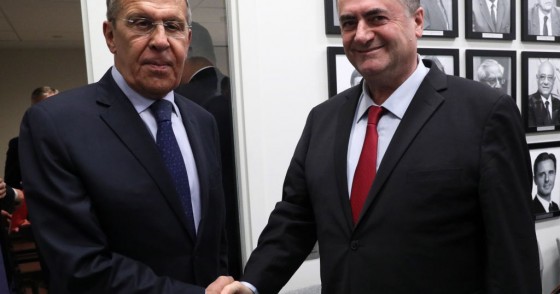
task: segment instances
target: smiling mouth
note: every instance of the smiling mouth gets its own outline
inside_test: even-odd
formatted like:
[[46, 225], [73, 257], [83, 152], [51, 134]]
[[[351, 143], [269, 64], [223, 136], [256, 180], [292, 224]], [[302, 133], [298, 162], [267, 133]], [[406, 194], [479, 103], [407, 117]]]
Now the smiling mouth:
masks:
[[384, 45], [378, 45], [376, 46], [371, 47], [364, 49], [357, 49], [353, 50], [356, 51], [358, 53], [363, 53], [361, 54], [373, 52], [378, 50], [384, 47]]

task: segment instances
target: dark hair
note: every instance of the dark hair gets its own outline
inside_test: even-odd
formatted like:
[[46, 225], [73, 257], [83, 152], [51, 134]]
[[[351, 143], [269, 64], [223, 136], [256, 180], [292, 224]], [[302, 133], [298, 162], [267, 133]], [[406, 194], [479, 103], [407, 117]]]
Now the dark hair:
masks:
[[554, 154], [552, 153], [542, 152], [544, 153], [540, 153], [536, 158], [534, 162], [533, 170], [535, 173], [537, 169], [537, 165], [541, 162], [545, 161], [546, 160], [552, 160], [554, 165], [554, 169], [556, 170], [556, 158]]

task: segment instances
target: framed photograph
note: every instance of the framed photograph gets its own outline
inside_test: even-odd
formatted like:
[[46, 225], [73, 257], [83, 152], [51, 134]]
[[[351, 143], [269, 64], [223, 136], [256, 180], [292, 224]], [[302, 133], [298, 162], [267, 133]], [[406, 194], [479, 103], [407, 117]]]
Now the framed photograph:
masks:
[[432, 61], [439, 69], [449, 75], [459, 76], [459, 50], [457, 49], [421, 48], [418, 48], [418, 53], [422, 59], [428, 59]]
[[521, 52], [522, 62], [522, 113], [527, 133], [533, 132], [554, 131], [560, 129], [560, 52]]
[[420, 0], [421, 5], [424, 9], [424, 28], [423, 37], [448, 38], [456, 38], [458, 35], [458, 1], [442, 0]]
[[362, 77], [355, 69], [346, 56], [342, 47], [327, 47], [327, 66], [328, 72], [329, 94], [329, 98], [355, 85], [359, 84], [362, 79]]
[[553, 42], [560, 42], [560, 6], [559, 8], [560, 2], [553, 0], [522, 0], [521, 3], [522, 12], [521, 16], [522, 26], [522, 41]]
[[509, 95], [515, 100], [517, 87], [516, 82], [516, 51], [481, 50], [466, 50], [466, 78], [477, 81], [499, 90]]
[[555, 187], [555, 183], [558, 178], [556, 170], [557, 164], [557, 159], [560, 155], [560, 142], [549, 142], [545, 143], [541, 143], [529, 144], [530, 153], [533, 172], [533, 195], [529, 196], [532, 198], [532, 209], [535, 221], [560, 216], [559, 204], [560, 202], [560, 187]]
[[465, 13], [466, 25], [465, 23], [466, 38], [471, 39], [515, 40], [515, 0], [465, 0]]
[[338, 17], [337, 4], [337, 0], [325, 0], [325, 26], [326, 34], [333, 34], [340, 35], [340, 25]]

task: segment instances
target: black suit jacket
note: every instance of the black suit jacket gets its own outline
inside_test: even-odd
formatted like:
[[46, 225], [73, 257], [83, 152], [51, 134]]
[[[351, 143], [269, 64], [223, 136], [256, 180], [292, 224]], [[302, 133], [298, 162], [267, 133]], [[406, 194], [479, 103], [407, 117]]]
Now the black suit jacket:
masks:
[[[542, 204], [537, 197], [539, 196], [535, 196], [532, 203], [533, 211], [533, 213], [537, 214], [546, 213], [546, 211]], [[557, 211], [560, 209], [558, 205], [558, 204], [553, 201], [552, 202], [553, 207], [552, 210], [549, 212]]]
[[180, 110], [193, 152], [199, 176], [201, 195], [201, 219], [196, 240], [188, 235], [186, 219], [178, 196], [151, 134], [130, 102], [114, 81], [109, 71], [99, 82], [60, 94], [30, 108], [24, 116], [20, 134], [20, 150], [23, 180], [32, 223], [37, 242], [51, 272], [50, 292], [59, 293], [204, 293], [204, 288], [221, 274], [226, 274], [225, 213], [219, 157], [218, 133], [212, 116], [194, 103], [175, 94], [175, 101]]
[[8, 150], [6, 154], [5, 175], [4, 179], [6, 183], [14, 188], [18, 189], [22, 189], [21, 180], [21, 175], [19, 158], [18, 149], [18, 137], [14, 137], [9, 141]]
[[174, 91], [200, 105], [204, 106], [207, 101], [212, 98], [218, 95], [218, 87], [219, 83], [217, 70], [213, 67], [208, 67], [201, 70], [194, 75], [188, 83], [179, 85]]
[[528, 97], [528, 107], [527, 111], [528, 123], [527, 121], [529, 127], [549, 126], [560, 125], [560, 118], [559, 114], [560, 110], [560, 100], [555, 96], [551, 94], [550, 99], [552, 103], [551, 108], [552, 115], [551, 116], [551, 121], [547, 123], [547, 116], [548, 114], [544, 104], [541, 98], [541, 94], [537, 90], [537, 92], [533, 94]]
[[357, 225], [353, 226], [346, 171], [349, 137], [362, 85], [356, 86], [331, 98], [311, 111], [286, 175], [281, 202], [276, 205], [253, 253], [247, 263], [243, 280], [253, 284], [262, 294], [277, 293], [303, 261], [318, 239], [323, 293], [377, 294], [442, 293], [540, 293], [539, 258], [530, 201], [532, 183], [530, 158], [518, 109], [511, 97], [472, 81], [444, 74], [432, 66], [409, 106], [384, 156]]

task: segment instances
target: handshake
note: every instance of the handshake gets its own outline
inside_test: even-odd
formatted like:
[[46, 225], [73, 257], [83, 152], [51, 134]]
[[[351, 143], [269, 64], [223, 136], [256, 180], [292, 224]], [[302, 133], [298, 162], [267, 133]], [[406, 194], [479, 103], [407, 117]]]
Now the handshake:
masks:
[[230, 276], [220, 276], [212, 283], [206, 288], [206, 294], [253, 294], [253, 291], [238, 281], [236, 281]]

